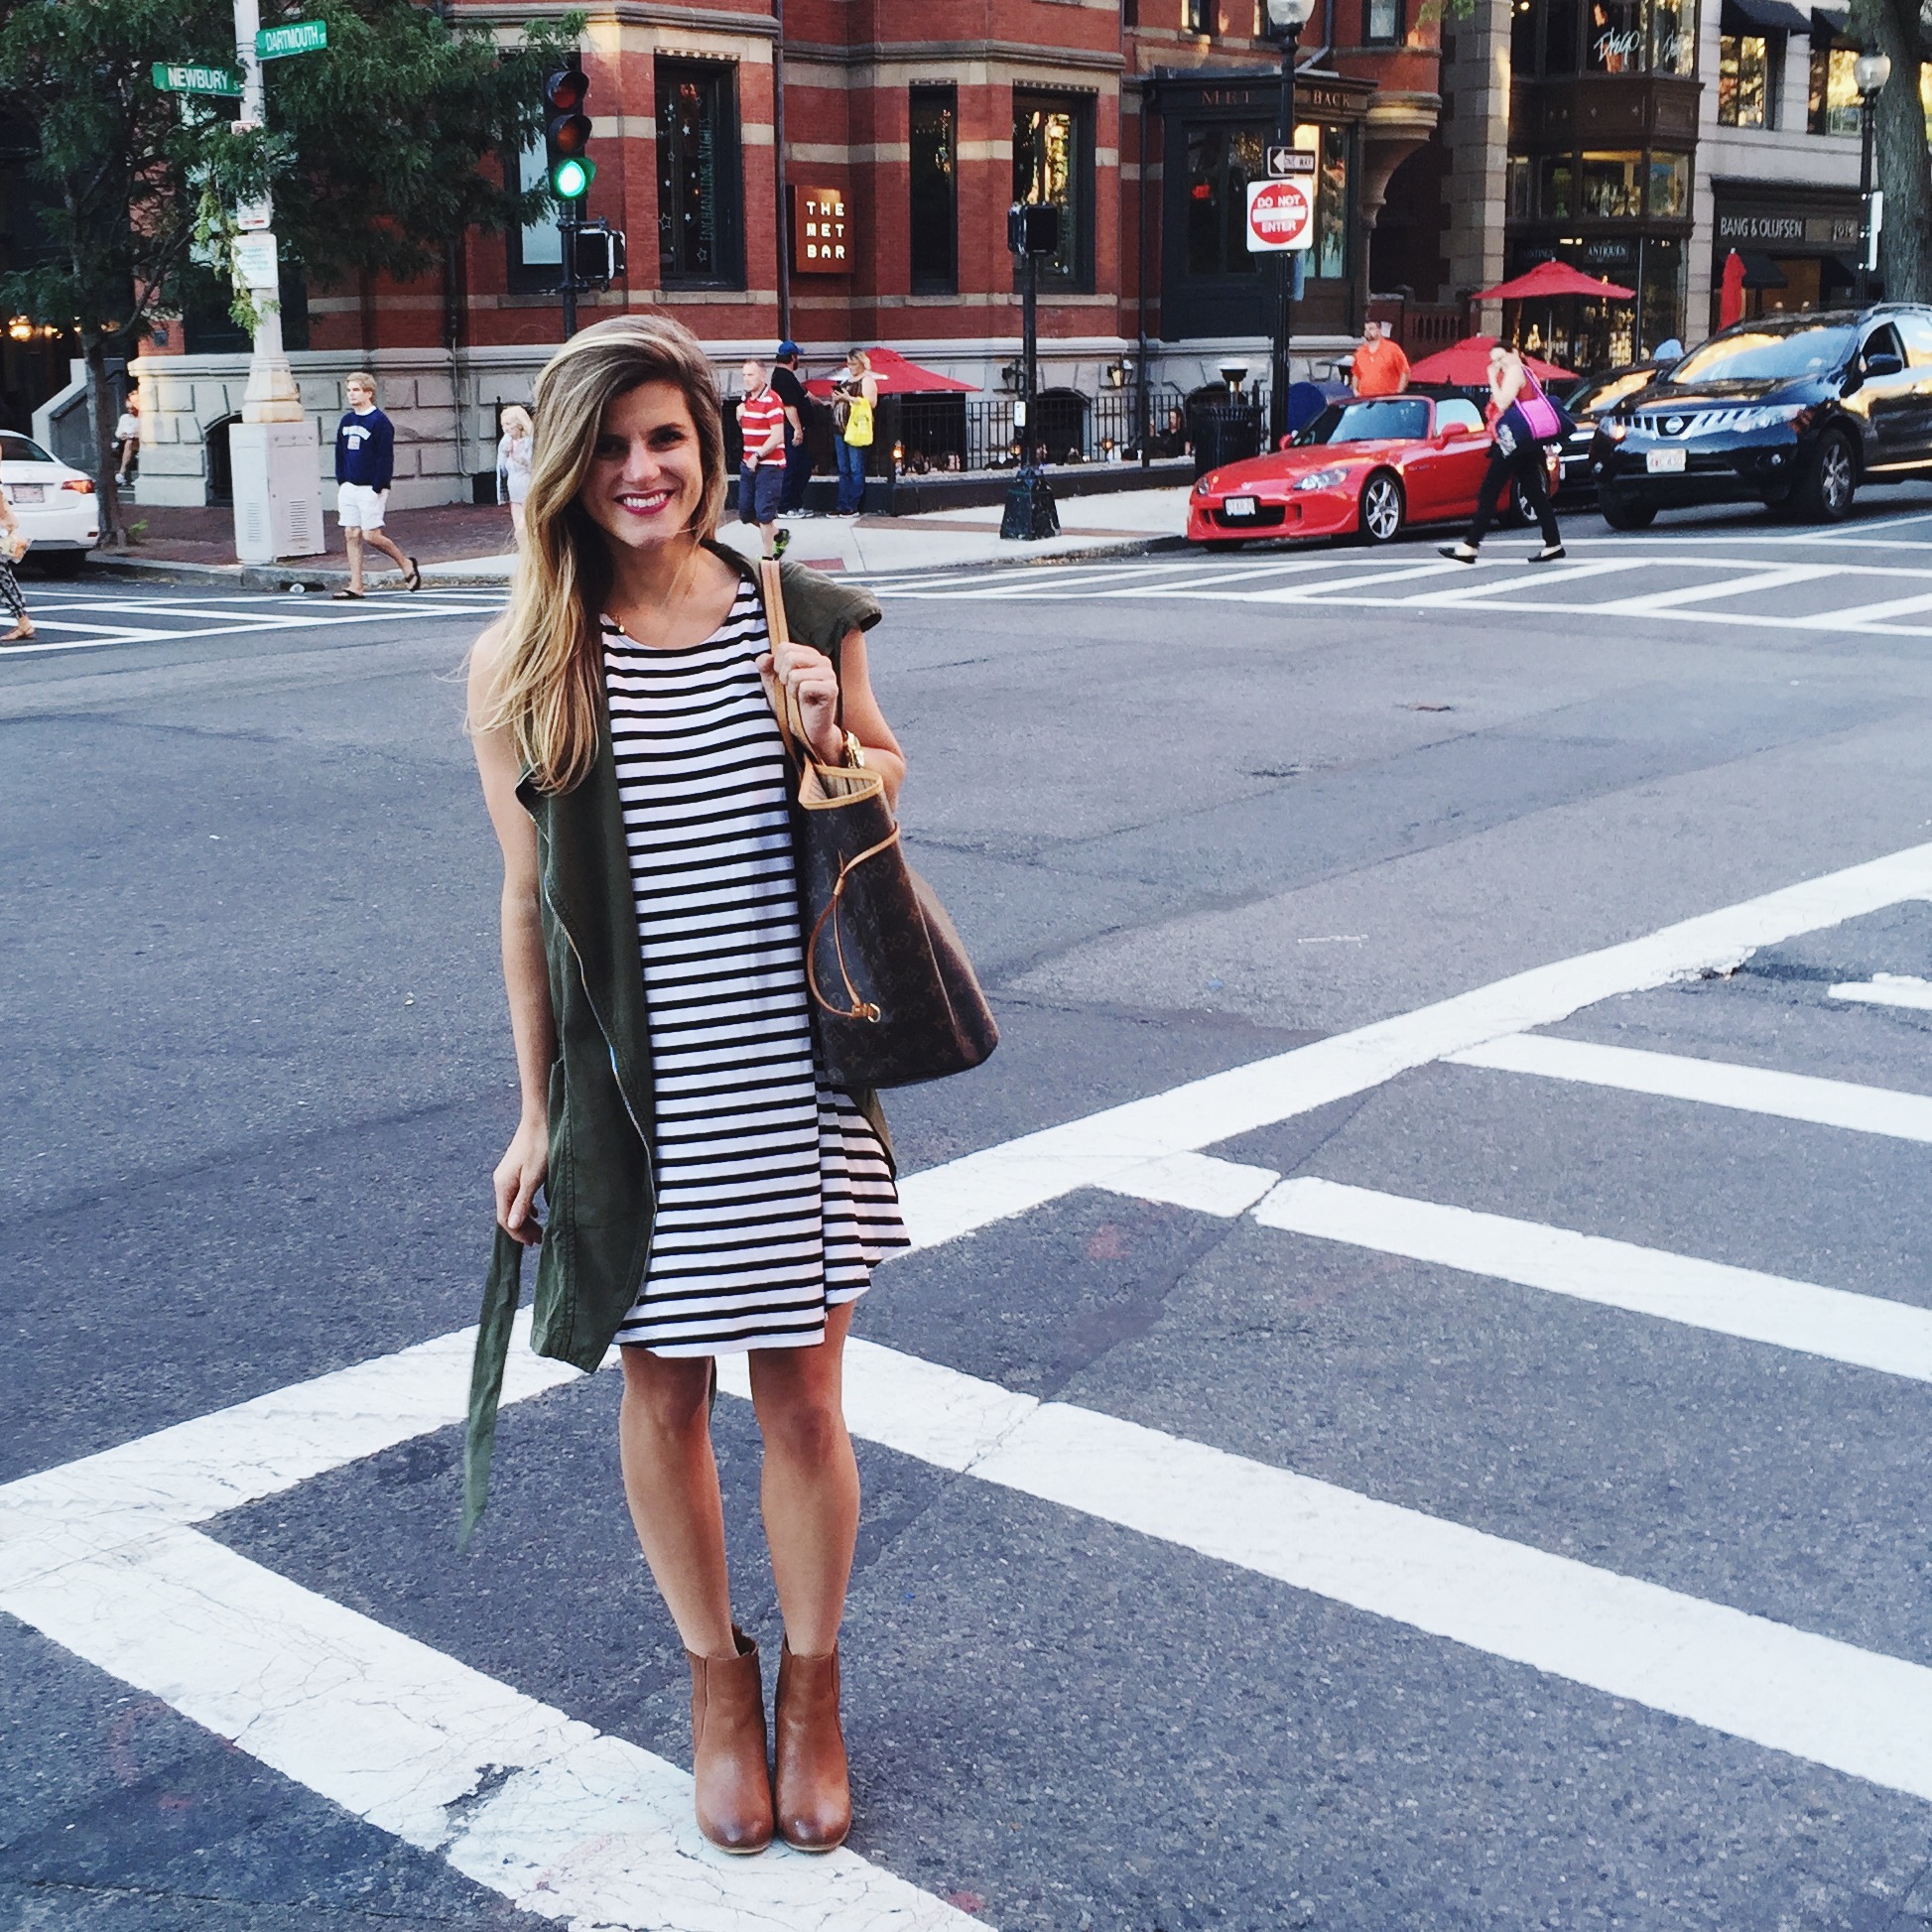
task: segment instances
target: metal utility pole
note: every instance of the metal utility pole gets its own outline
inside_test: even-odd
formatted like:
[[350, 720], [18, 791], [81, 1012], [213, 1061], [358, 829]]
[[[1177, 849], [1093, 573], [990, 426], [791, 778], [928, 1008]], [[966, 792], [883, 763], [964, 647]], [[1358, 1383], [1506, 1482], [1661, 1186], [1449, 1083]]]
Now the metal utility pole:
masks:
[[1019, 257], [1022, 265], [1023, 348], [1021, 393], [1015, 408], [1015, 424], [1021, 439], [1021, 465], [1007, 495], [1000, 532], [1002, 539], [1035, 540], [1060, 534], [1057, 509], [1050, 484], [1037, 465], [1037, 273], [1039, 257], [1056, 252], [1060, 237], [1060, 208], [1052, 203], [1014, 203], [1008, 210], [1009, 249]]
[[577, 240], [580, 221], [579, 200], [568, 200], [563, 203], [558, 222], [562, 268], [560, 291], [562, 299], [562, 334], [567, 341], [573, 337], [578, 327], [577, 299], [579, 294]]
[[[230, 428], [236, 555], [244, 563], [269, 563], [277, 558], [318, 555], [324, 550], [317, 427], [306, 411], [284, 345], [280, 306], [279, 263], [271, 199], [266, 193], [261, 201], [239, 211], [240, 232], [234, 250], [235, 271], [245, 285], [255, 315], [249, 370], [240, 421]], [[237, 61], [242, 83], [242, 124], [264, 126], [266, 109], [259, 32], [259, 0], [234, 0], [233, 13]]]
[[[1293, 312], [1293, 264], [1289, 250], [1276, 253], [1276, 306], [1269, 405], [1268, 448], [1275, 449], [1286, 432]], [[1295, 127], [1294, 78], [1300, 34], [1312, 11], [1312, 0], [1266, 0], [1267, 32], [1282, 48], [1277, 142], [1284, 149], [1293, 148]], [[1310, 187], [1319, 194], [1319, 172]]]

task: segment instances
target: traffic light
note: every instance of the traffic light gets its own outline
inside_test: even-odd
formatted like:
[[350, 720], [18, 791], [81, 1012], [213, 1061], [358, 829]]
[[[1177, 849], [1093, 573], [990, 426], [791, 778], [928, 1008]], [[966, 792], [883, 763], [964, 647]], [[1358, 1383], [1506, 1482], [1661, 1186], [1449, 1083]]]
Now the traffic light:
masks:
[[586, 155], [593, 124], [582, 110], [587, 93], [587, 77], [580, 68], [574, 67], [553, 72], [546, 79], [544, 91], [547, 115], [545, 131], [550, 188], [561, 201], [579, 201], [586, 193], [595, 175], [595, 166]]
[[572, 235], [573, 258], [568, 266], [579, 289], [605, 289], [614, 281], [621, 280], [626, 272], [626, 240], [624, 232], [610, 229], [605, 221], [599, 219], [577, 228]]
[[1022, 256], [1046, 256], [1054, 254], [1059, 248], [1061, 235], [1061, 208], [1055, 203], [1012, 203], [1008, 213], [1008, 240], [1010, 253]]

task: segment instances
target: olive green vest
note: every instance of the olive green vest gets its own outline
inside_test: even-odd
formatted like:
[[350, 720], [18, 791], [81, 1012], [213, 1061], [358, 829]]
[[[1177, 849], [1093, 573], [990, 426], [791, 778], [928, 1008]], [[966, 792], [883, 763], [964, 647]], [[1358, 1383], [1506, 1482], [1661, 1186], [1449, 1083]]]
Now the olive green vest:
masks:
[[[589, 776], [567, 793], [542, 793], [525, 774], [517, 792], [536, 825], [539, 845], [540, 907], [558, 1048], [550, 1076], [547, 1210], [537, 1275], [532, 1341], [536, 1352], [596, 1369], [639, 1291], [649, 1261], [655, 1215], [654, 1085], [633, 885], [608, 720], [599, 678], [596, 754]], [[498, 1226], [482, 1307], [466, 1424], [463, 1537], [466, 1541], [483, 1507], [502, 1377], [520, 1287], [523, 1247]], [[787, 564], [781, 572], [791, 634], [838, 662], [843, 638], [878, 623], [881, 608], [868, 592]], [[875, 1095], [858, 1093], [852, 1097], [872, 1121], [890, 1160], [890, 1145]], [[755, 567], [729, 548], [712, 545], [714, 552], [755, 582]]]

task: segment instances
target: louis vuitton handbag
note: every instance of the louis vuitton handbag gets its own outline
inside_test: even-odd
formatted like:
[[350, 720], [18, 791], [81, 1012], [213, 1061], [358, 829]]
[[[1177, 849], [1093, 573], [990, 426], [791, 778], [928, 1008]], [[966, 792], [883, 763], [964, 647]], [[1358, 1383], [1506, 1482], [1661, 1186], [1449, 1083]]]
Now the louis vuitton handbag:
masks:
[[[919, 1084], [968, 1070], [986, 1060], [998, 1041], [998, 1029], [956, 930], [932, 887], [907, 863], [878, 772], [820, 762], [811, 751], [794, 695], [766, 681], [790, 764], [799, 777], [791, 810], [814, 1035], [826, 1076], [838, 1087], [873, 1089]], [[772, 644], [790, 641], [778, 565], [768, 560], [761, 565], [761, 587]]]

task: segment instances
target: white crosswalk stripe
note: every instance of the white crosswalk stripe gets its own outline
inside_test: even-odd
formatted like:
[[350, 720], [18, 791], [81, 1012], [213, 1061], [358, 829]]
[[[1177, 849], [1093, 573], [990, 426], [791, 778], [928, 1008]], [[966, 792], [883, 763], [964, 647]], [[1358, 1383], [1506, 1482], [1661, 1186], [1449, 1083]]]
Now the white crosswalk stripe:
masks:
[[364, 602], [340, 601], [322, 594], [139, 592], [63, 591], [48, 595], [29, 585], [29, 605], [39, 636], [32, 642], [0, 649], [0, 665], [10, 660], [122, 645], [177, 642], [227, 636], [246, 637], [305, 630], [392, 628], [427, 614], [484, 620], [502, 611], [503, 595], [490, 590], [430, 588], [414, 594], [374, 592]]
[[[238, 1743], [256, 1757], [530, 1908], [581, 1924], [701, 1932], [862, 1924], [903, 1932], [961, 1924], [961, 1913], [848, 1853], [812, 1866], [722, 1860], [695, 1839], [682, 1771], [285, 1579], [198, 1533], [195, 1524], [460, 1419], [470, 1335], [456, 1333], [0, 1487], [0, 1608]], [[1043, 1402], [937, 1363], [859, 1342], [849, 1353], [847, 1409], [854, 1433], [927, 1465], [1107, 1522], [1490, 1655], [1920, 1798], [1932, 1799], [1932, 1668], [1065, 1402]], [[1932, 891], [1932, 846], [1920, 846], [960, 1160], [907, 1179], [908, 1219], [919, 1246], [954, 1240], [1088, 1186], [1396, 1253], [1887, 1374], [1932, 1380], [1932, 1314], [1913, 1307], [1544, 1225], [1272, 1171], [1203, 1150], [1443, 1059], [1476, 1054], [1586, 1007]], [[520, 1402], [576, 1377], [517, 1349], [504, 1399]], [[726, 1395], [749, 1395], [741, 1356], [720, 1365]]]
[[[1569, 562], [1533, 569], [1495, 543], [1476, 568], [1416, 555], [1413, 549], [1361, 553], [1284, 550], [1235, 562], [1204, 557], [1185, 562], [1152, 559], [1103, 571], [1021, 568], [940, 577], [866, 580], [877, 594], [889, 600], [1071, 602], [1127, 598], [1235, 602], [1260, 607], [1393, 608], [1420, 611], [1471, 608], [1557, 618], [1572, 616], [1791, 632], [1851, 632], [1906, 638], [1932, 637], [1932, 568], [1897, 561], [1774, 565], [1746, 552], [1627, 541], [1573, 544]], [[1788, 593], [1810, 594], [1797, 607]]]

